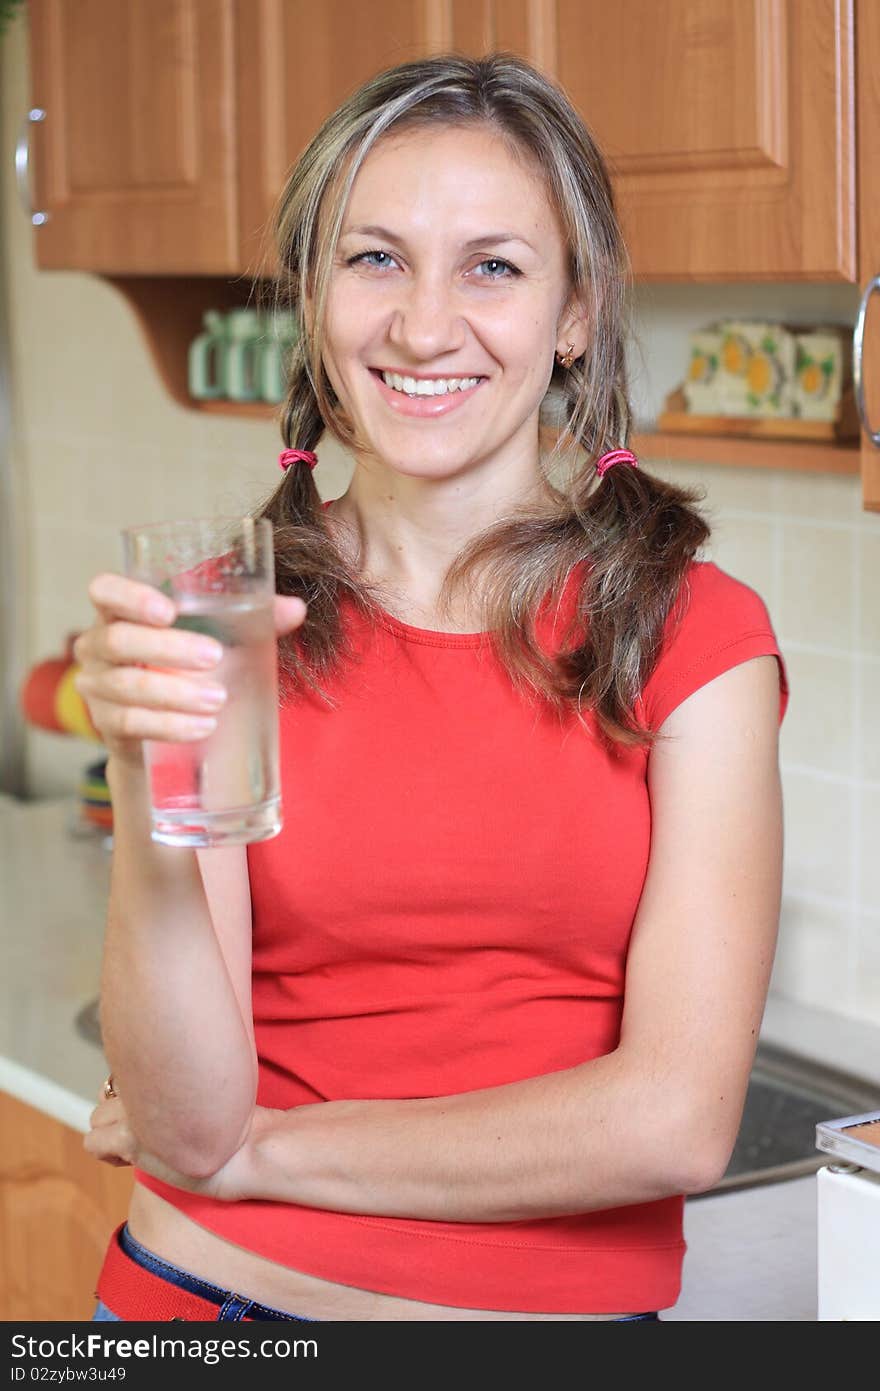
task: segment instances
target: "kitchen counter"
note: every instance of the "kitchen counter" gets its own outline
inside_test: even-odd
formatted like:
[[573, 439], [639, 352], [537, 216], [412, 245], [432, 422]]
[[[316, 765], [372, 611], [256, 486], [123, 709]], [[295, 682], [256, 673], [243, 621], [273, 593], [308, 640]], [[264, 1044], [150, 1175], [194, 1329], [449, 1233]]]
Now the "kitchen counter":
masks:
[[[72, 838], [69, 827], [77, 822], [74, 798], [24, 804], [0, 795], [0, 939], [7, 968], [0, 979], [0, 1088], [84, 1133], [108, 1068], [100, 1050], [77, 1033], [74, 1020], [82, 1007], [97, 996], [111, 858], [101, 833]], [[678, 1304], [662, 1316], [669, 1321], [808, 1321], [816, 1319], [816, 1178], [812, 1176], [735, 1192], [692, 1198], [685, 1205], [685, 1237], [688, 1244], [682, 1293]], [[880, 1029], [771, 995], [765, 1011], [760, 1038], [880, 1084]]]
[[0, 977], [0, 1088], [84, 1133], [108, 1068], [100, 1050], [77, 1032], [74, 1021], [81, 1008], [98, 995], [111, 859], [101, 832], [74, 839], [67, 831], [76, 814], [76, 799], [25, 803], [0, 795], [0, 941], [5, 969]]

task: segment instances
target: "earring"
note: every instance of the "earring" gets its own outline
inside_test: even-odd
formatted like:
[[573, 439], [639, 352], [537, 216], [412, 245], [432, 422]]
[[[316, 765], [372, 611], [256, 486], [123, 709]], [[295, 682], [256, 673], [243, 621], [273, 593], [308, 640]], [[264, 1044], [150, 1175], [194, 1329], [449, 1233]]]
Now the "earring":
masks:
[[563, 368], [567, 369], [571, 367], [574, 359], [574, 344], [570, 343], [567, 346], [567, 351], [563, 357], [557, 351], [557, 358]]

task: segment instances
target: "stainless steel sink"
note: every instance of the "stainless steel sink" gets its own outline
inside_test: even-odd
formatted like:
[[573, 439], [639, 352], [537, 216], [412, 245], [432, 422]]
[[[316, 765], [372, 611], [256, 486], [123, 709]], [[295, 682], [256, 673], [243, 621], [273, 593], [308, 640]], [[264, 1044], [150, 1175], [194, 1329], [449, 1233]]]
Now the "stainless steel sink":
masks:
[[751, 1075], [738, 1138], [727, 1171], [718, 1185], [693, 1199], [810, 1174], [829, 1163], [829, 1156], [816, 1150], [815, 1125], [820, 1122], [874, 1110], [880, 1107], [880, 1088], [859, 1078], [762, 1042], [758, 1047]]
[[[728, 1169], [720, 1183], [705, 1193], [693, 1195], [689, 1202], [724, 1191], [732, 1191], [810, 1174], [829, 1162], [829, 1156], [815, 1149], [815, 1125], [820, 1122], [880, 1109], [880, 1087], [763, 1042], [758, 1047], [750, 1079], [740, 1130]], [[98, 1000], [90, 1001], [76, 1016], [76, 1028], [80, 1034], [101, 1048]]]
[[98, 1048], [102, 1048], [102, 1042], [99, 1018], [99, 1000], [95, 999], [86, 1004], [78, 1013], [74, 1022], [77, 1032], [88, 1041], [94, 1043]]

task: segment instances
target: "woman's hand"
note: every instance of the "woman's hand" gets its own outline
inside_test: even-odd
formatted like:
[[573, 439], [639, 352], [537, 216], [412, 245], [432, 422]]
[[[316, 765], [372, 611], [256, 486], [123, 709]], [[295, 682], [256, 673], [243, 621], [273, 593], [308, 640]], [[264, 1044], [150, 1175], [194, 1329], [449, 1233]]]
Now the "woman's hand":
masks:
[[[142, 741], [187, 742], [207, 737], [211, 730], [203, 722], [216, 716], [225, 698], [225, 691], [210, 675], [224, 653], [221, 645], [211, 638], [171, 626], [177, 617], [177, 604], [152, 586], [112, 572], [97, 574], [87, 591], [97, 614], [94, 624], [80, 634], [73, 646], [73, 655], [80, 667], [73, 683], [86, 702], [92, 721], [112, 758], [143, 766]], [[307, 615], [305, 602], [293, 596], [275, 596], [275, 633], [282, 635], [300, 626]]]
[[141, 1147], [129, 1124], [126, 1110], [120, 1096], [108, 1098], [103, 1093], [90, 1118], [90, 1131], [84, 1136], [84, 1148], [97, 1159], [115, 1166], [135, 1166], [147, 1173], [175, 1187], [222, 1201], [236, 1201], [255, 1196], [249, 1183], [251, 1144], [280, 1113], [267, 1108], [255, 1107], [248, 1135], [239, 1150], [214, 1174], [201, 1178], [195, 1178], [179, 1173]]

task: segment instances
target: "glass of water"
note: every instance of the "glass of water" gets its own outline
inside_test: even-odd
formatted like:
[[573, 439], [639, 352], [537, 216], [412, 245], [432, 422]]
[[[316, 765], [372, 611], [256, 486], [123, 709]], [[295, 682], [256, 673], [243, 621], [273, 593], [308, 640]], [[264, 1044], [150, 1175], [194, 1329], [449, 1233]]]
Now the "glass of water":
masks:
[[209, 635], [223, 645], [223, 660], [202, 679], [223, 684], [228, 698], [218, 713], [216, 729], [203, 739], [191, 742], [144, 741], [151, 794], [152, 840], [172, 846], [214, 846], [257, 842], [276, 836], [282, 826], [278, 748], [278, 682], [274, 603], [275, 588], [272, 525], [270, 520], [224, 516], [129, 527], [122, 531], [125, 574], [155, 587], [174, 600], [179, 612], [173, 626]]

